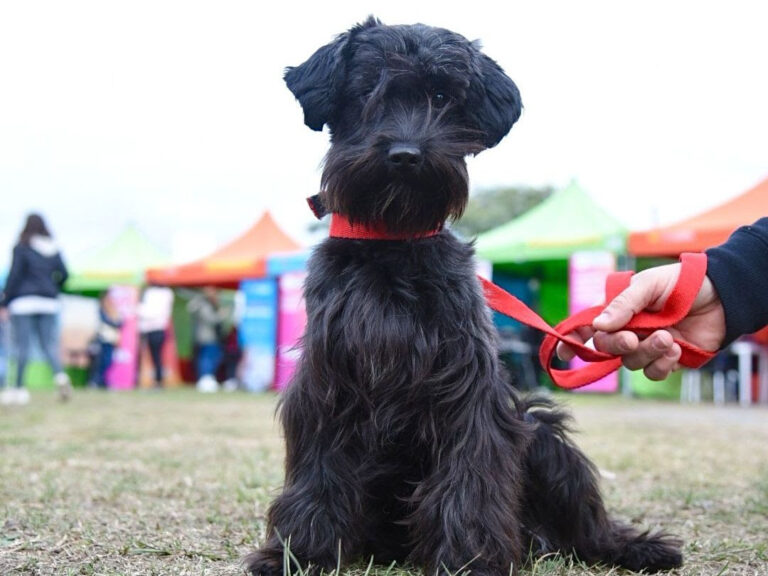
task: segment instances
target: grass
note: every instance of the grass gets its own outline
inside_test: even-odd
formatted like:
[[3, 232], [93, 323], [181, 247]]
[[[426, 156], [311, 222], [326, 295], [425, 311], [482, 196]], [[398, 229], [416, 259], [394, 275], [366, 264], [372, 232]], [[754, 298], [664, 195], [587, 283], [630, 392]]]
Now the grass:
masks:
[[[283, 445], [274, 418], [276, 397], [238, 394], [203, 396], [189, 390], [117, 393], [78, 392], [69, 404], [58, 404], [51, 392], [34, 392], [30, 406], [0, 409], [0, 575], [242, 575], [239, 561], [264, 537], [264, 513], [282, 478]], [[768, 412], [764, 409], [715, 408], [598, 397], [564, 396], [576, 415], [578, 443], [604, 472], [603, 489], [611, 511], [628, 520], [652, 528], [662, 526], [685, 539], [686, 565], [678, 575], [768, 575]], [[546, 557], [525, 568], [524, 575], [616, 576], [622, 571], [583, 566], [561, 557]], [[362, 564], [345, 571], [354, 576], [410, 576], [408, 568]]]

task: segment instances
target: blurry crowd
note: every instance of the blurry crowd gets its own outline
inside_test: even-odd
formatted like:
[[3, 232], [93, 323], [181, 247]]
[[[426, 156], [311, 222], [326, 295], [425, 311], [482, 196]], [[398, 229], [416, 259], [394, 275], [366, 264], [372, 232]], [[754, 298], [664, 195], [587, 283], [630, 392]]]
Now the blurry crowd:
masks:
[[[72, 381], [62, 365], [59, 347], [61, 302], [59, 295], [69, 275], [65, 262], [42, 216], [38, 214], [29, 214], [13, 251], [11, 264], [0, 301], [0, 405], [25, 404], [30, 400], [25, 378], [33, 350], [39, 350], [52, 371], [54, 383], [62, 400], [66, 400], [71, 396]], [[242, 354], [238, 342], [233, 306], [222, 305], [219, 291], [211, 286], [195, 291], [189, 290], [182, 294], [188, 301], [186, 308], [192, 320], [193, 348], [191, 376], [197, 380], [197, 389], [203, 392], [216, 392], [221, 386], [228, 391], [240, 388], [237, 373]], [[136, 354], [136, 381], [142, 372], [141, 359], [147, 357], [150, 363], [154, 388], [162, 388], [167, 380], [164, 350], [172, 322], [175, 293], [167, 287], [149, 286], [142, 290], [136, 313], [138, 347]], [[110, 290], [101, 293], [98, 302], [98, 321], [87, 351], [87, 382], [90, 387], [105, 389], [109, 386], [109, 374], [124, 335], [125, 319]]]
[[[188, 301], [186, 309], [191, 318], [193, 337], [192, 363], [193, 375], [197, 380], [197, 389], [202, 392], [215, 392], [221, 387], [230, 391], [240, 388], [237, 371], [242, 354], [239, 346], [232, 307], [222, 304], [218, 289], [208, 286], [198, 291], [186, 290], [181, 291]], [[153, 388], [162, 388], [166, 382], [164, 349], [172, 322], [174, 291], [166, 287], [148, 286], [142, 292], [137, 312], [139, 344], [136, 356], [138, 364], [136, 374], [142, 374], [141, 363], [143, 358], [148, 357], [151, 367]], [[124, 321], [111, 294], [108, 290], [99, 297], [98, 327], [89, 346], [89, 386], [99, 388], [108, 388], [107, 375], [113, 361], [115, 348], [119, 345]]]

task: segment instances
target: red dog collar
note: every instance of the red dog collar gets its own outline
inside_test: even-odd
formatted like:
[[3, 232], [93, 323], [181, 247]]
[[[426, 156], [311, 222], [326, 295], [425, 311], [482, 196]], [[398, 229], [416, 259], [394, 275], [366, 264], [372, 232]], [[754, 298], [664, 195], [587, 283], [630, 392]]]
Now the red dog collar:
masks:
[[388, 232], [382, 224], [372, 225], [365, 225], [358, 223], [351, 223], [346, 217], [339, 214], [333, 213], [331, 219], [329, 236], [335, 238], [339, 238], [363, 240], [392, 240], [399, 241], [428, 238], [437, 235], [440, 231], [440, 229], [422, 233], [410, 234], [396, 234]]
[[[428, 238], [436, 235], [442, 230], [442, 226], [435, 230], [421, 233], [410, 234], [394, 233], [389, 233], [383, 224], [368, 225], [350, 222], [346, 216], [331, 212], [331, 219], [329, 237], [336, 238], [363, 240], [388, 240], [401, 241]], [[323, 202], [322, 194], [318, 194], [307, 199], [308, 204], [317, 219], [321, 219], [328, 213]]]

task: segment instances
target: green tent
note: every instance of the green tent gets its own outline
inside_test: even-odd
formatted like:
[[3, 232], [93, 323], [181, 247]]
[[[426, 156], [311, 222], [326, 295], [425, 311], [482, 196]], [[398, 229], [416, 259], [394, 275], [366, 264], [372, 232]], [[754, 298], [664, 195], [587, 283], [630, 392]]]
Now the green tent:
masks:
[[154, 245], [134, 225], [128, 225], [113, 241], [105, 246], [80, 265], [76, 266], [65, 286], [66, 292], [88, 295], [96, 295], [114, 285], [143, 285], [145, 281], [145, 272], [147, 268], [168, 265], [170, 260], [169, 256]]
[[476, 244], [477, 254], [495, 264], [522, 264], [534, 262], [567, 260], [573, 252], [585, 250], [605, 250], [615, 253], [625, 253], [627, 231], [624, 226], [593, 201], [579, 185], [573, 181], [569, 186], [553, 194], [543, 202], [519, 217], [479, 236]]
[[536, 286], [535, 293], [525, 300], [536, 309], [548, 323], [555, 324], [563, 320], [568, 314], [568, 259], [574, 252], [588, 250], [606, 250], [618, 255], [625, 252], [627, 232], [623, 225], [593, 201], [589, 195], [575, 182], [571, 182], [567, 187], [556, 192], [544, 201], [512, 221], [480, 235], [475, 243], [478, 256], [491, 262], [493, 266], [494, 276], [503, 287], [504, 281], [511, 282], [521, 279], [533, 279]]

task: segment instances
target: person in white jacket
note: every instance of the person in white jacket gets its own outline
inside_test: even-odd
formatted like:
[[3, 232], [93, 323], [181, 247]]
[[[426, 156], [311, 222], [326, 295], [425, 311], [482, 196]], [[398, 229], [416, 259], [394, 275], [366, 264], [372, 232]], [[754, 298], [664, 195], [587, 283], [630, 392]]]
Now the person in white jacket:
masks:
[[157, 286], [147, 286], [143, 292], [141, 301], [138, 308], [138, 326], [142, 345], [147, 344], [154, 367], [154, 384], [156, 388], [162, 388], [164, 380], [164, 370], [162, 358], [162, 352], [166, 337], [166, 332], [169, 326], [172, 314], [174, 295], [170, 288]]

